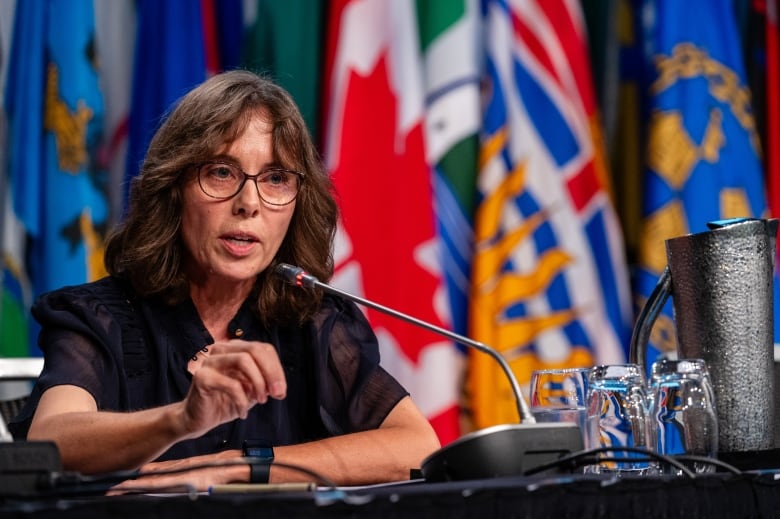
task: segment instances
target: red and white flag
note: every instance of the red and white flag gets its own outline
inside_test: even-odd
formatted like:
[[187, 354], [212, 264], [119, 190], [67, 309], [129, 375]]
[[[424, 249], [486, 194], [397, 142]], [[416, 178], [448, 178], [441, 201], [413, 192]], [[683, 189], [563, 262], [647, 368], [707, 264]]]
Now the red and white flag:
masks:
[[[325, 161], [336, 185], [342, 217], [335, 253], [336, 273], [332, 283], [344, 289], [433, 324], [447, 328], [449, 319], [440, 261], [432, 193], [431, 168], [427, 162], [424, 138], [424, 81], [414, 0], [339, 0], [331, 3], [326, 75]], [[457, 402], [461, 378], [462, 359], [455, 345], [442, 337], [376, 311], [366, 311], [379, 340], [383, 366], [404, 385], [435, 428], [443, 444], [459, 436]]]

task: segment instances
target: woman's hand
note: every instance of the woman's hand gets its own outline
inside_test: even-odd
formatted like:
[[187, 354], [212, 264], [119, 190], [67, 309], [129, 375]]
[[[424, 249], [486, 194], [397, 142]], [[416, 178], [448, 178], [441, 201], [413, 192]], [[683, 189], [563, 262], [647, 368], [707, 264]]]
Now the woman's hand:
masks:
[[285, 375], [278, 355], [273, 345], [267, 343], [232, 340], [227, 342], [215, 344], [209, 348], [209, 354], [193, 374], [191, 386], [183, 402], [183, 426], [186, 437], [193, 438], [198, 437], [220, 424], [239, 418], [246, 418], [250, 409], [258, 403], [264, 403], [270, 398], [281, 399], [285, 397], [287, 388]]
[[186, 439], [197, 438], [219, 425], [237, 418], [244, 418], [253, 406], [270, 398], [284, 398], [286, 394], [286, 379], [277, 353], [272, 344], [234, 340], [210, 346], [210, 354], [193, 374], [192, 383], [185, 400], [160, 407], [131, 412], [115, 412], [99, 411], [97, 403], [93, 396], [83, 388], [72, 385], [57, 385], [45, 391], [39, 403], [28, 434], [29, 440], [49, 440], [57, 442], [65, 469], [90, 474], [134, 469], [158, 457], [174, 444]]
[[167, 490], [172, 491], [191, 489], [198, 491], [206, 491], [215, 485], [239, 482], [247, 482], [249, 478], [249, 468], [247, 464], [241, 462], [241, 451], [232, 450], [218, 453], [193, 457], [184, 459], [149, 463], [141, 467], [140, 471], [144, 476], [125, 481], [113, 487], [109, 495], [120, 494], [130, 492], [142, 492]]

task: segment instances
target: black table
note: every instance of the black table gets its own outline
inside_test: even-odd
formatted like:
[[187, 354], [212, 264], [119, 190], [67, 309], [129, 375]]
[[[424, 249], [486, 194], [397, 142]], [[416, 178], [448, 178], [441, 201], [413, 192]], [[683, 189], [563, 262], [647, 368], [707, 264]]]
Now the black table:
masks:
[[0, 503], [0, 516], [7, 517], [91, 518], [96, 517], [122, 518], [126, 517], [194, 519], [202, 517], [264, 517], [288, 519], [302, 517], [334, 518], [339, 517], [395, 517], [405, 519], [432, 517], [463, 518], [535, 518], [548, 517], [581, 519], [591, 517], [625, 519], [631, 517], [654, 518], [731, 518], [780, 517], [780, 479], [780, 473], [748, 473], [740, 475], [717, 473], [692, 479], [680, 477], [614, 477], [585, 475], [509, 478], [441, 483], [413, 483], [357, 489], [304, 492], [282, 492], [258, 494], [185, 495], [163, 496], [137, 495], [133, 496], [7, 499]]

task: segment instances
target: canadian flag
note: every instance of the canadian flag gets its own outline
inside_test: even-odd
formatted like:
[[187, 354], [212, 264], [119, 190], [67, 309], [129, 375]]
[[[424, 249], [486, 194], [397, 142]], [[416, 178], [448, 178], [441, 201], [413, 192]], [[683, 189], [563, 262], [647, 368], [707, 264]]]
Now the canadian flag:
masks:
[[[414, 1], [410, 0], [340, 0], [331, 2], [325, 83], [324, 158], [336, 186], [342, 217], [335, 250], [336, 272], [332, 282], [337, 286], [440, 327], [448, 327], [449, 315], [440, 265], [431, 180], [431, 169], [426, 160], [424, 136], [424, 82]], [[443, 445], [458, 437], [458, 395], [461, 382], [462, 359], [455, 345], [442, 337], [376, 311], [365, 310], [379, 340], [383, 366], [403, 384], [434, 427]]]

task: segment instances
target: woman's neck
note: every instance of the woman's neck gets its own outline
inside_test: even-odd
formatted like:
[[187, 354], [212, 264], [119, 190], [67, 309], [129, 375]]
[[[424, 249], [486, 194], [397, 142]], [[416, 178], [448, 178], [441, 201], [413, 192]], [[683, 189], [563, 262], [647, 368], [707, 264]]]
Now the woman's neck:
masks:
[[227, 285], [212, 284], [207, 286], [190, 283], [190, 296], [197, 311], [206, 328], [216, 341], [228, 340], [228, 325], [252, 290], [252, 285], [248, 283]]

